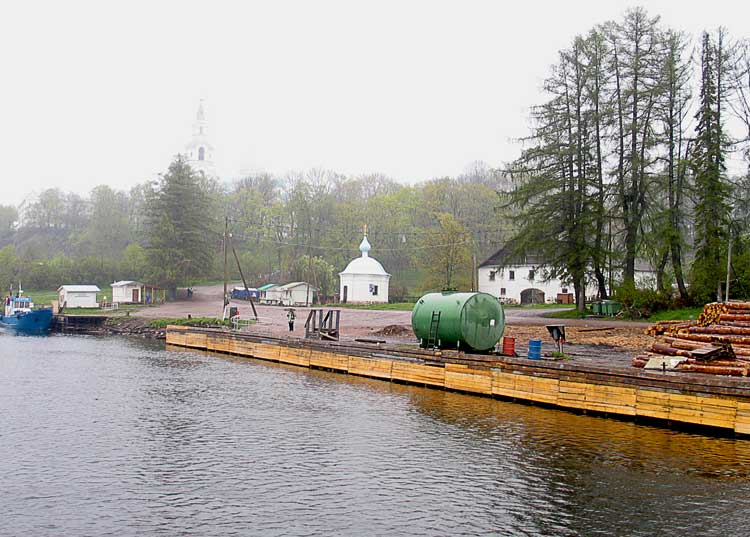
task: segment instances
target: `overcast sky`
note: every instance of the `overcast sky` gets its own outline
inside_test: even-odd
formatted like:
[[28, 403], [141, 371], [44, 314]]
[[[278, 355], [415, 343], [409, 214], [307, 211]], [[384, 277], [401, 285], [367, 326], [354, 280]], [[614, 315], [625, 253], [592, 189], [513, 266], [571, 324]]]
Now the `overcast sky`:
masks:
[[170, 2], [153, 0], [120, 2], [6, 2], [0, 24], [0, 153], [3, 190], [0, 203], [18, 203], [31, 193], [54, 186], [84, 194], [98, 183], [127, 188], [161, 173], [189, 139], [199, 99], [204, 98], [219, 174], [228, 179], [248, 170], [265, 170], [278, 174], [320, 166], [348, 174], [379, 172], [408, 183], [462, 172], [469, 163], [478, 159], [496, 167], [516, 156], [519, 149], [513, 140], [527, 133], [529, 107], [540, 101], [540, 86], [559, 50], [597, 23], [620, 18], [628, 7], [641, 4], [667, 24], [697, 36], [704, 29], [725, 25], [733, 36], [750, 36], [750, 2], [715, 0], [709, 1], [432, 1]]

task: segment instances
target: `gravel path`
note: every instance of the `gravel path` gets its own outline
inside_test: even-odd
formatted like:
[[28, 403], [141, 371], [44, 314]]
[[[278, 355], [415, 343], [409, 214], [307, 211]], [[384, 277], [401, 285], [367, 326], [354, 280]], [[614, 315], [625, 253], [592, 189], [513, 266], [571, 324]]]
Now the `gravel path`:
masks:
[[[648, 323], [634, 322], [611, 319], [550, 319], [541, 316], [558, 309], [529, 309], [514, 308], [506, 310], [507, 336], [516, 337], [519, 342], [534, 338], [550, 339], [544, 326], [550, 324], [562, 324], [568, 327], [568, 340], [582, 343], [609, 344], [626, 348], [641, 348], [644, 343], [643, 329]], [[377, 310], [362, 310], [342, 308], [340, 326], [343, 340], [365, 337], [384, 339], [402, 342], [415, 340], [411, 334], [403, 336], [383, 336], [376, 333], [388, 326], [397, 325], [410, 330], [411, 311]], [[145, 308], [137, 313], [138, 317], [157, 318], [184, 318], [189, 314], [195, 317], [221, 317], [221, 309], [223, 285], [195, 287], [193, 298]], [[276, 336], [303, 337], [305, 321], [310, 308], [295, 307], [296, 319], [294, 330], [290, 335], [287, 323], [287, 307], [256, 305], [260, 322], [246, 329], [252, 332]], [[232, 300], [230, 305], [238, 307], [241, 315], [251, 317], [253, 312], [248, 302]], [[229, 284], [230, 288], [237, 284]]]

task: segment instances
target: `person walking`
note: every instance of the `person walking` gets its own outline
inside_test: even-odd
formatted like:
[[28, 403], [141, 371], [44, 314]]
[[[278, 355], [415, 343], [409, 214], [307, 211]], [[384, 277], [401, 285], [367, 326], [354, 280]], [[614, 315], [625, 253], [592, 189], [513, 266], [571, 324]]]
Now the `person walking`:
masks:
[[296, 316], [295, 313], [294, 309], [290, 308], [287, 315], [289, 327], [289, 331], [292, 332], [294, 328], [294, 324]]

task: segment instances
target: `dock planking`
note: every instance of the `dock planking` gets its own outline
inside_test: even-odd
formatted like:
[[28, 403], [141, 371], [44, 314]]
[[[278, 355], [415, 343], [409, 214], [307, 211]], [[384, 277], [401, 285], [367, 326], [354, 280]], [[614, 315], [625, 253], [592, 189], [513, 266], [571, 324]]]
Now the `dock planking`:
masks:
[[750, 435], [750, 383], [748, 379], [685, 373], [648, 372], [640, 369], [471, 354], [399, 347], [381, 347], [377, 349], [348, 342], [333, 343], [285, 338], [273, 338], [217, 329], [177, 326], [168, 326], [167, 344], [266, 360], [302, 367], [321, 369], [384, 380], [552, 406], [575, 411], [617, 416], [631, 419], [646, 418], [666, 424], [683, 423], [731, 431], [739, 435]]

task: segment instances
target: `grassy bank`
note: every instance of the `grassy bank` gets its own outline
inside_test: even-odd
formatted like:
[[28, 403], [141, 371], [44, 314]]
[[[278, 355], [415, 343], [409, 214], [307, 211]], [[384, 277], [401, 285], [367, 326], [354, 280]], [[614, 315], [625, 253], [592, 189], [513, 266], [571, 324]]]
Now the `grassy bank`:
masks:
[[528, 309], [532, 310], [543, 309], [560, 309], [562, 308], [571, 310], [575, 308], [575, 304], [534, 304], [532, 305], [503, 305], [504, 309]]
[[415, 303], [409, 302], [404, 303], [382, 304], [327, 304], [322, 307], [329, 308], [353, 309], [368, 310], [387, 310], [410, 311], [414, 308]]
[[195, 317], [191, 318], [162, 318], [150, 320], [147, 324], [151, 328], [164, 328], [168, 325], [201, 326], [213, 327], [218, 326], [229, 326], [230, 324], [229, 320], [223, 320], [215, 318], [205, 317]]
[[659, 311], [646, 318], [632, 319], [622, 316], [617, 317], [607, 316], [598, 316], [594, 317], [591, 309], [587, 308], [585, 312], [581, 313], [574, 309], [562, 312], [553, 312], [545, 315], [543, 317], [559, 319], [577, 319], [589, 317], [600, 319], [615, 319], [625, 321], [655, 322], [669, 320], [695, 320], [702, 311], [702, 307], [693, 307]]

